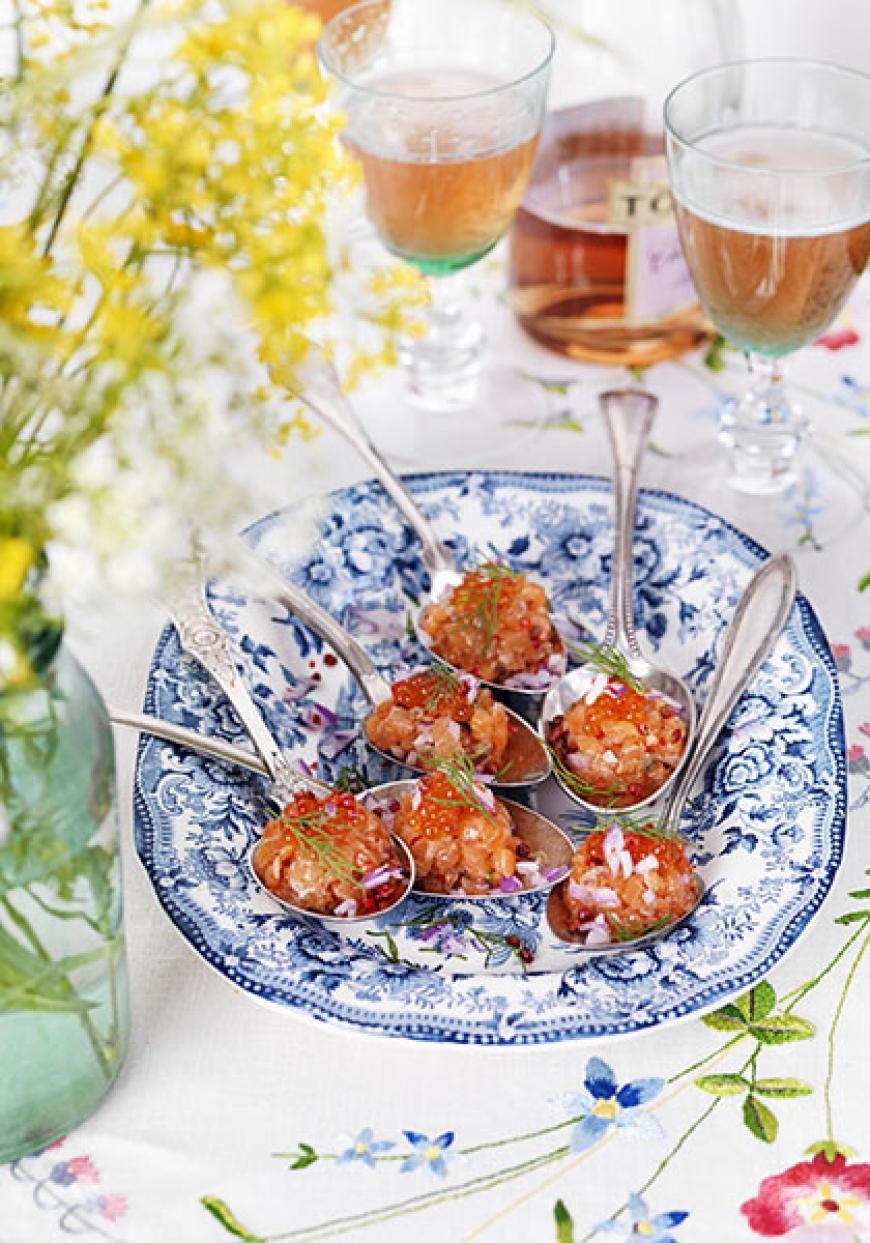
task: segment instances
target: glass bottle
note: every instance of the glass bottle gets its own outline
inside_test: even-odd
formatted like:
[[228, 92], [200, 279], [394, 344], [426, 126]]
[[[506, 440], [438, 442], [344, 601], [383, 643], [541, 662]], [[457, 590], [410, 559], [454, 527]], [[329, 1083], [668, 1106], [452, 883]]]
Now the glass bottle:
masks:
[[[113, 738], [106, 708], [88, 676], [60, 640], [60, 629], [40, 618], [35, 631], [29, 618], [30, 669], [22, 679], [8, 681], [0, 696], [0, 1163], [39, 1149], [69, 1131], [95, 1110], [116, 1077], [126, 1051], [128, 1028], [127, 992], [122, 920], [118, 823], [115, 798]], [[10, 656], [14, 649], [4, 636], [2, 656]]]
[[520, 322], [537, 340], [582, 361], [641, 366], [676, 356], [702, 341], [709, 332], [680, 249], [664, 155], [662, 107], [667, 92], [693, 71], [736, 57], [743, 46], [736, 6], [714, 0], [545, 0], [541, 6], [557, 27], [558, 45], [547, 117], [528, 188], [509, 239], [509, 299]]

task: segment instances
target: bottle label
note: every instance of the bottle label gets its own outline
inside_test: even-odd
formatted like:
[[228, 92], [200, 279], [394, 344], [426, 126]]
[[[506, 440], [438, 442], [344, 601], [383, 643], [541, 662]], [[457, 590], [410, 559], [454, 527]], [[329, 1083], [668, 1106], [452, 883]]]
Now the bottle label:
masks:
[[673, 197], [666, 176], [665, 160], [659, 156], [632, 159], [629, 180], [616, 180], [611, 184], [609, 198], [609, 224], [628, 235], [625, 292], [625, 320], [632, 324], [662, 319], [690, 308], [698, 301], [683, 255], [674, 215]]

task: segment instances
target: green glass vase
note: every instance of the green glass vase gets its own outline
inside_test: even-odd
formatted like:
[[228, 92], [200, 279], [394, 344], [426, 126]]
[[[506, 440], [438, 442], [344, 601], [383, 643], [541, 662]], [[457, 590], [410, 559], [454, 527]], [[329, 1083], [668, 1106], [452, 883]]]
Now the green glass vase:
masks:
[[113, 742], [108, 714], [96, 688], [62, 642], [38, 674], [21, 687], [0, 692], [0, 1161], [8, 1161], [40, 1148], [69, 1131], [93, 1112], [115, 1079], [127, 1048], [128, 1020]]

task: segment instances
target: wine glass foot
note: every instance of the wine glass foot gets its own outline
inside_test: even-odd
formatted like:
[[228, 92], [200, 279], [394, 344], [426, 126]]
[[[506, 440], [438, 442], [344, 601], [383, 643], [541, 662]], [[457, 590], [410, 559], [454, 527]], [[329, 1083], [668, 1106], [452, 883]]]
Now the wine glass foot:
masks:
[[545, 425], [550, 409], [545, 386], [509, 367], [490, 362], [475, 378], [471, 402], [451, 407], [419, 406], [407, 375], [399, 368], [375, 384], [363, 385], [354, 396], [354, 406], [375, 446], [396, 466], [432, 470], [489, 465], [517, 455], [537, 438]]
[[719, 439], [726, 450], [730, 469], [729, 482], [735, 490], [754, 495], [780, 494], [793, 485], [798, 476], [801, 446], [809, 434], [809, 423], [801, 411], [790, 404], [786, 410], [781, 399], [775, 406], [761, 399], [758, 393], [749, 393], [742, 400], [729, 403], [722, 412]]

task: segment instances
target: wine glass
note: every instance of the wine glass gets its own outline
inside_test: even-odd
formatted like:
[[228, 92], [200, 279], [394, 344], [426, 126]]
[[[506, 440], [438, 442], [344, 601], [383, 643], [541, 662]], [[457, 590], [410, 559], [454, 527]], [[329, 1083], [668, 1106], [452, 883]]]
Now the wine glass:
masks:
[[866, 264], [870, 250], [870, 76], [823, 62], [773, 59], [736, 62], [697, 73], [676, 87], [664, 103], [668, 162], [683, 250], [703, 307], [723, 336], [748, 354], [753, 379], [745, 396], [728, 404], [721, 415], [720, 440], [729, 451], [732, 484], [740, 491], [759, 494], [780, 492], [794, 481], [797, 452], [809, 429], [808, 421], [783, 384], [782, 358], [818, 338], [840, 311]]
[[543, 396], [539, 387], [515, 374], [496, 385], [491, 367], [485, 367], [484, 331], [457, 290], [457, 274], [489, 253], [508, 228], [521, 199], [533, 162], [544, 111], [554, 39], [549, 27], [535, 14], [499, 0], [362, 0], [328, 23], [318, 44], [320, 64], [337, 85], [338, 102], [346, 114], [344, 140], [362, 162], [368, 216], [385, 247], [432, 279], [424, 333], [401, 339], [400, 354], [407, 381], [406, 398], [424, 414], [410, 419], [403, 399], [380, 408], [381, 424], [371, 431], [382, 449], [400, 458], [441, 466], [461, 452], [468, 457], [497, 448], [511, 434], [512, 421], [525, 422]]

